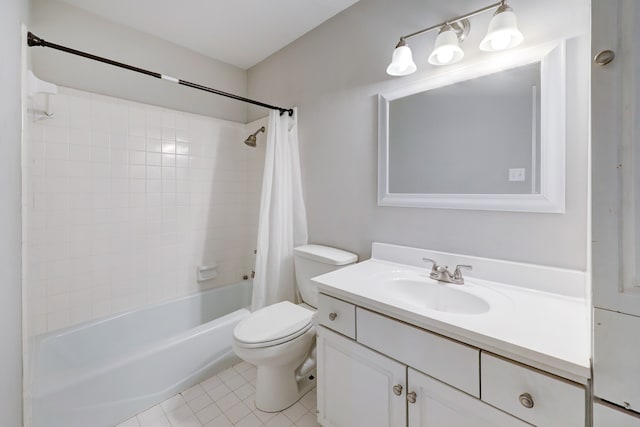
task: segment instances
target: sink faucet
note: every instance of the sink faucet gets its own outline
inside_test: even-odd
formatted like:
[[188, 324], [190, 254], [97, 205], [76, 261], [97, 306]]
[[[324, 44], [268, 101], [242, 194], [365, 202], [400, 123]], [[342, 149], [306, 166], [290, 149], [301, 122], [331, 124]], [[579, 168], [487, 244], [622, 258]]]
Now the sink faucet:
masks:
[[444, 266], [438, 265], [436, 261], [428, 258], [421, 258], [425, 262], [430, 262], [432, 265], [431, 273], [430, 274], [430, 278], [439, 281], [447, 283], [458, 284], [464, 284], [464, 278], [461, 269], [467, 269], [471, 270], [473, 266], [467, 265], [457, 265], [453, 273], [448, 270], [448, 266]]

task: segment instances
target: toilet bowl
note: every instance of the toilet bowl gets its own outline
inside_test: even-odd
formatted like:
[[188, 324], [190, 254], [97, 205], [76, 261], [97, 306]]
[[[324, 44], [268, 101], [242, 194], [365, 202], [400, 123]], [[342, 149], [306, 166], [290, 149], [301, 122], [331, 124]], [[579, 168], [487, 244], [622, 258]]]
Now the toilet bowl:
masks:
[[237, 356], [249, 363], [255, 365], [257, 369], [255, 403], [258, 409], [268, 412], [280, 411], [292, 405], [315, 385], [315, 307], [317, 307], [317, 289], [311, 278], [357, 262], [357, 255], [342, 250], [318, 245], [307, 245], [294, 249], [294, 258], [296, 282], [304, 303], [296, 304], [286, 301], [277, 303], [257, 310], [237, 325], [234, 331], [233, 348]]
[[255, 400], [257, 408], [267, 412], [279, 411], [294, 403], [305, 393], [312, 388], [315, 382], [312, 375], [306, 376], [304, 371], [302, 376], [296, 371], [308, 357], [315, 340], [314, 311], [289, 302], [281, 302], [256, 311], [245, 322], [241, 322], [234, 332], [234, 340], [233, 349], [238, 357], [257, 367], [256, 390]]

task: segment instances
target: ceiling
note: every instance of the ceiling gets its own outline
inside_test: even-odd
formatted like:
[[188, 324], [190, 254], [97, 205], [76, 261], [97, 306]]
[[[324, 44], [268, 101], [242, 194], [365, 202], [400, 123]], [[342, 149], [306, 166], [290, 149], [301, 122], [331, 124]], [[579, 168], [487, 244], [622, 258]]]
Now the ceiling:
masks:
[[208, 56], [244, 69], [248, 69], [359, 0], [192, 0], [181, 2], [173, 0], [62, 0], [66, 3], [107, 19], [139, 30]]

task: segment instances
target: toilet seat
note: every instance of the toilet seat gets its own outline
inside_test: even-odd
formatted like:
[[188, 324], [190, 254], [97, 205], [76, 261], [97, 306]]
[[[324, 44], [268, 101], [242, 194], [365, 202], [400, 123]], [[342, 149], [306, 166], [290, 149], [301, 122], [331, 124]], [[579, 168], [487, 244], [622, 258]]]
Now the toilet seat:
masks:
[[254, 348], [274, 346], [294, 339], [302, 335], [310, 329], [313, 325], [314, 312], [301, 306], [285, 301], [265, 307], [256, 311], [248, 318], [240, 322], [234, 330], [234, 338], [237, 345], [247, 348]]

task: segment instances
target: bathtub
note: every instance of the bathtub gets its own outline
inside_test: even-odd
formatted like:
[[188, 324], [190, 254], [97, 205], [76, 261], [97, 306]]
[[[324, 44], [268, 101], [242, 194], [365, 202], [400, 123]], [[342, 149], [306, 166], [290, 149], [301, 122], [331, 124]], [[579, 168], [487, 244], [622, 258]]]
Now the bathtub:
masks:
[[34, 340], [31, 379], [32, 427], [107, 427], [112, 426], [178, 393], [216, 373], [238, 360], [232, 350], [232, 333], [236, 323], [250, 315], [251, 281], [245, 281], [150, 306], [137, 310], [82, 324], [39, 336]]

